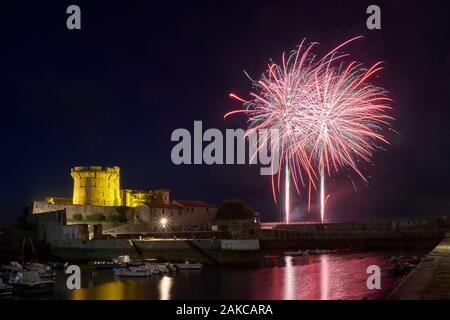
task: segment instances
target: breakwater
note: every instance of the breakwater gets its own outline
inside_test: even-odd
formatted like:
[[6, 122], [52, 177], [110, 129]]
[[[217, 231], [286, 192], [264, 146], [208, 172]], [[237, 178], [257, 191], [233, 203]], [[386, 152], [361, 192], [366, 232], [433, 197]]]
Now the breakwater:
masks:
[[446, 233], [450, 231], [450, 220], [444, 216], [443, 218], [401, 219], [393, 219], [324, 223], [293, 223], [289, 224], [277, 223], [263, 224], [260, 235], [261, 249], [284, 249], [288, 248], [311, 249], [320, 248], [327, 249], [357, 247], [369, 249], [407, 249], [411, 248], [422, 249], [433, 248], [443, 239]]
[[81, 240], [69, 241], [54, 241], [50, 243], [52, 255], [64, 260], [75, 261], [104, 260], [111, 259], [120, 255], [128, 255], [133, 258], [137, 258], [142, 256], [147, 257], [154, 258], [160, 261], [170, 261], [175, 262], [194, 261], [207, 264], [230, 265], [248, 265], [260, 263], [260, 246], [258, 240], [144, 240], [108, 239], [110, 240], [93, 240], [85, 241]]
[[393, 300], [446, 300], [450, 299], [450, 232], [398, 286], [387, 298]]

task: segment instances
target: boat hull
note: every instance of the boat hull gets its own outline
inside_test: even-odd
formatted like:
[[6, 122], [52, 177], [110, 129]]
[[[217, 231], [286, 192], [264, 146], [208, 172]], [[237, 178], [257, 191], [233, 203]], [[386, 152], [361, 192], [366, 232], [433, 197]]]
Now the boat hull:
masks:
[[14, 291], [15, 291], [20, 294], [25, 295], [36, 295], [50, 293], [53, 291], [54, 287], [54, 282], [44, 282], [42, 283], [34, 283], [30, 284], [26, 283], [18, 283], [14, 284]]

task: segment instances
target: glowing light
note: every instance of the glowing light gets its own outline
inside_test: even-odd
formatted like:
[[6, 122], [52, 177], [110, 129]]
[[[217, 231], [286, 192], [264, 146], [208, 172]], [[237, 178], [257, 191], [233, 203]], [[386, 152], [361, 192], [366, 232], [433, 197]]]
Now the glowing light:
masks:
[[[388, 105], [390, 101], [385, 90], [369, 83], [369, 79], [382, 70], [381, 62], [375, 63], [370, 69], [365, 69], [362, 64], [355, 61], [345, 65], [342, 59], [348, 55], [337, 52], [344, 46], [361, 37], [356, 37], [343, 43], [319, 59], [312, 53], [317, 43], [305, 44], [305, 40], [286, 58], [283, 52], [281, 64], [270, 63], [266, 71], [259, 80], [251, 80], [255, 89], [250, 95], [250, 100], [243, 99], [234, 94], [229, 95], [241, 103], [242, 107], [229, 112], [225, 116], [243, 113], [248, 117], [247, 134], [259, 129], [277, 129], [280, 134], [280, 149], [283, 156], [280, 157], [280, 167], [285, 167], [285, 197], [286, 221], [289, 222], [289, 177], [293, 182], [298, 195], [302, 187], [308, 186], [310, 195], [311, 188], [316, 189], [317, 180], [320, 179], [320, 212], [322, 222], [325, 216], [325, 175], [330, 176], [337, 173], [345, 167], [349, 167], [366, 182], [367, 181], [357, 164], [359, 159], [369, 162], [379, 143], [389, 143], [382, 134], [383, 129], [392, 119], [386, 112], [391, 109]], [[276, 191], [280, 192], [280, 171], [277, 175], [272, 177], [272, 189], [274, 198], [276, 202]], [[310, 199], [308, 195], [308, 208]]]
[[325, 187], [324, 176], [324, 172], [323, 165], [320, 170], [320, 177], [321, 181], [320, 184], [320, 208], [321, 220], [322, 224], [324, 222], [325, 206]]
[[160, 224], [162, 227], [166, 227], [168, 223], [168, 222], [167, 218], [164, 217], [160, 219]]
[[287, 256], [285, 259], [286, 266], [283, 268], [284, 274], [284, 293], [283, 300], [295, 300], [296, 298], [296, 268], [294, 264], [293, 257]]
[[159, 290], [160, 300], [170, 300], [171, 296], [171, 292], [173, 284], [173, 280], [172, 278], [168, 276], [163, 276], [165, 277], [162, 277], [159, 283]]
[[285, 178], [285, 208], [286, 212], [285, 213], [286, 223], [289, 223], [290, 219], [290, 194], [290, 177], [288, 161], [286, 161]]

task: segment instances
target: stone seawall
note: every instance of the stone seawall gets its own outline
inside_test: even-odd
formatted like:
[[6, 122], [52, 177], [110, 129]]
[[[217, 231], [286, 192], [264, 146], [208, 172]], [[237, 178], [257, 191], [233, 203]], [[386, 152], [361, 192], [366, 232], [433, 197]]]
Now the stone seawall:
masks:
[[391, 219], [367, 221], [358, 221], [327, 223], [300, 223], [284, 224], [280, 223], [268, 224], [263, 224], [260, 234], [261, 248], [287, 248], [298, 247], [299, 249], [361, 247], [369, 249], [410, 248], [433, 248], [450, 230], [450, 219], [443, 217], [441, 218], [401, 219]]
[[423, 260], [399, 285], [388, 297], [389, 300], [450, 300], [450, 232]]
[[116, 239], [112, 240], [96, 240], [84, 241], [80, 240], [67, 242], [65, 241], [55, 241], [51, 243], [51, 251], [53, 255], [64, 260], [75, 261], [107, 260], [122, 255], [128, 255], [133, 258], [137, 258], [141, 255], [147, 258], [154, 258], [160, 261], [182, 262], [187, 261], [193, 261], [207, 264], [236, 265], [255, 264], [260, 261], [259, 243], [258, 240], [237, 240], [235, 244], [230, 246], [230, 239], [225, 246], [221, 240], [197, 240], [193, 241], [175, 240], [135, 240]]
[[336, 249], [359, 248], [370, 250], [380, 250], [399, 249], [403, 250], [412, 249], [423, 249], [428, 250], [438, 244], [441, 239], [433, 237], [431, 238], [407, 238], [385, 239], [380, 238], [352, 239], [288, 239], [260, 240], [261, 249], [266, 250], [275, 250], [277, 249], [290, 250], [323, 249]]
[[[111, 216], [119, 214], [119, 213], [115, 207], [98, 206], [88, 205], [78, 205], [56, 204], [49, 204], [45, 202], [33, 202], [31, 211], [33, 214], [46, 213], [55, 211], [60, 210], [65, 210], [67, 219], [71, 220], [75, 214], [82, 214], [84, 218], [91, 214], [102, 214], [107, 219]], [[139, 207], [135, 208], [126, 208], [126, 215], [131, 216], [137, 212], [138, 213], [146, 209], [143, 207]]]

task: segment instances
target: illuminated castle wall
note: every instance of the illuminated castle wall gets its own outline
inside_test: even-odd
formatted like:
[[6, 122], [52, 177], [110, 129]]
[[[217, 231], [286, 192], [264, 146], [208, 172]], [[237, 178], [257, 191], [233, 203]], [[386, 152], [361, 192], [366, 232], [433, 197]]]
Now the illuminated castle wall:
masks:
[[[208, 231], [213, 223], [218, 207], [201, 201], [185, 201], [179, 200], [170, 202], [170, 191], [166, 189], [147, 190], [121, 189], [120, 182], [120, 168], [116, 166], [108, 167], [91, 166], [87, 167], [75, 167], [70, 170], [74, 183], [73, 198], [47, 197], [45, 201], [33, 201], [30, 210], [31, 214], [49, 213], [60, 210], [65, 212], [65, 216], [69, 223], [78, 224], [82, 221], [92, 223], [107, 225], [118, 223], [124, 224], [124, 229], [119, 230], [133, 233], [138, 232], [150, 232], [161, 231], [161, 218], [167, 219], [167, 228], [174, 231]], [[113, 226], [115, 231], [117, 226]]]
[[114, 206], [122, 206], [120, 186], [120, 167], [108, 167], [92, 166], [90, 167], [75, 167], [71, 169], [71, 175], [74, 179], [73, 202], [74, 205]]
[[122, 189], [121, 194], [123, 206], [130, 207], [137, 207], [145, 204], [154, 202], [168, 204], [169, 202], [169, 195], [170, 191], [165, 189], [158, 189], [154, 191], [144, 191], [138, 190]]

